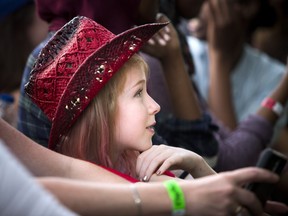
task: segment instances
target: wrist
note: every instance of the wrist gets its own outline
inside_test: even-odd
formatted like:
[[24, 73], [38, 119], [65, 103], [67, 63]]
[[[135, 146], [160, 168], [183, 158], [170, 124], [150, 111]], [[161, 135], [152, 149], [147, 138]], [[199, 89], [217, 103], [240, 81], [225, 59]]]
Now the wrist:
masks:
[[283, 114], [284, 109], [283, 105], [279, 102], [273, 99], [273, 98], [268, 97], [266, 98], [262, 101], [261, 106], [267, 108], [267, 109], [272, 111], [273, 113], [279, 117]]
[[184, 193], [178, 182], [175, 180], [169, 180], [164, 182], [164, 185], [167, 191], [167, 192], [172, 204], [172, 216], [184, 216], [186, 213], [186, 203]]
[[132, 183], [130, 186], [132, 192], [132, 196], [136, 207], [137, 209], [137, 214], [138, 216], [142, 216], [143, 215], [142, 212], [142, 201], [139, 193], [135, 185], [135, 184]]
[[135, 185], [141, 198], [142, 206], [142, 215], [156, 216], [169, 215], [171, 211], [171, 202], [167, 194], [167, 192], [163, 184], [158, 182], [159, 183], [149, 183], [149, 185], [146, 184], [148, 183], [136, 183]]
[[211, 64], [213, 64], [217, 67], [220, 67], [221, 71], [220, 69], [221, 72], [227, 70], [227, 72], [231, 73], [231, 72], [237, 65], [242, 56], [242, 51], [240, 52], [235, 53], [223, 52], [225, 53], [214, 51], [210, 51], [209, 54], [209, 56]]

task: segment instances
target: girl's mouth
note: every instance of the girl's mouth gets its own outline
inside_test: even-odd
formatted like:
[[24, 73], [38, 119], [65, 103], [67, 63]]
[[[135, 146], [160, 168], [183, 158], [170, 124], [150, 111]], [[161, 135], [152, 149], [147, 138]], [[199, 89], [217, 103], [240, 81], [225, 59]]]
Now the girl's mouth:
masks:
[[153, 127], [157, 124], [156, 123], [155, 121], [154, 123], [147, 127], [145, 128], [147, 129], [153, 133], [154, 135], [155, 131], [155, 128]]

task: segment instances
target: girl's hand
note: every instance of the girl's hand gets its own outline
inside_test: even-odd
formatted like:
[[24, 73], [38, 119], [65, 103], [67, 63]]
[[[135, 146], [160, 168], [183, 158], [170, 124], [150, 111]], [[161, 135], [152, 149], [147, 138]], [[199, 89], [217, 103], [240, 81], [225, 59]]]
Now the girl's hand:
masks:
[[139, 178], [145, 180], [143, 181], [147, 181], [150, 179], [151, 175], [155, 173], [159, 175], [163, 174], [166, 170], [170, 170], [181, 169], [187, 171], [195, 178], [213, 174], [215, 174], [214, 170], [208, 165], [202, 157], [195, 153], [191, 151], [181, 148], [173, 147], [165, 145], [155, 145], [146, 151], [140, 154], [137, 160], [136, 171]]

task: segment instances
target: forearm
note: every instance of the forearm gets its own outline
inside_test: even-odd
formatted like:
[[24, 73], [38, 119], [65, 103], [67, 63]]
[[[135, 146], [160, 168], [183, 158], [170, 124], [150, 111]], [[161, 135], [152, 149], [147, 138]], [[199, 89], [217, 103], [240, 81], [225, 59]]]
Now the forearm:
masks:
[[229, 67], [225, 65], [225, 60], [221, 60], [216, 54], [210, 54], [210, 86], [208, 94], [208, 101], [210, 108], [217, 118], [223, 122], [227, 127], [231, 129], [235, 129], [237, 125], [237, 121], [233, 102], [232, 93], [232, 88], [230, 80], [230, 74]]
[[237, 125], [237, 119], [235, 113], [232, 92], [233, 87], [230, 82], [230, 76], [233, 69], [239, 60], [243, 52], [244, 39], [243, 26], [232, 5], [226, 0], [222, 1], [216, 1], [212, 4], [209, 4], [207, 16], [208, 20], [207, 31], [207, 38], [209, 46], [210, 72], [210, 88], [208, 94], [208, 101], [211, 109], [220, 120], [228, 127], [233, 130]]
[[[286, 67], [286, 72], [283, 77], [276, 89], [268, 96], [277, 102], [279, 102], [284, 108], [288, 100], [288, 72]], [[257, 114], [263, 117], [268, 120], [268, 121], [274, 125], [277, 120], [278, 120], [279, 116], [271, 110], [261, 106], [260, 107], [257, 112]]]
[[[30, 139], [14, 128], [13, 128], [1, 119], [0, 120], [0, 137], [9, 148], [16, 156], [33, 174], [38, 176], [47, 175], [53, 175], [63, 173], [65, 176], [68, 165], [63, 157], [57, 157], [57, 154], [54, 154], [49, 150], [35, 143]], [[53, 161], [55, 163], [49, 163]]]
[[75, 159], [59, 154], [48, 149], [36, 143], [9, 125], [0, 118], [0, 137], [21, 162], [36, 176], [55, 176], [89, 180], [98, 181], [125, 182], [123, 179], [93, 164], [83, 161]]
[[[70, 209], [82, 215], [97, 215], [106, 216], [110, 215], [112, 216], [117, 215], [121, 216], [138, 215], [138, 210], [133, 198], [133, 193], [131, 188], [126, 185], [112, 184], [104, 184], [86, 183], [75, 181], [71, 181], [55, 178], [46, 178], [39, 181], [66, 206]], [[168, 197], [168, 195], [164, 187], [158, 184], [148, 183], [139, 183], [135, 185], [141, 200], [141, 207], [142, 215], [153, 215], [157, 216], [164, 215], [171, 215], [171, 202]], [[157, 194], [157, 196], [153, 196], [152, 194]]]
[[165, 77], [169, 87], [175, 117], [186, 120], [193, 120], [201, 118], [202, 113], [196, 96], [189, 76], [186, 70], [184, 61], [181, 53], [179, 49], [179, 51], [171, 52], [172, 55], [161, 61], [162, 63], [163, 69], [165, 72]]
[[214, 168], [217, 172], [237, 169], [240, 168], [255, 165], [258, 157], [262, 150], [270, 143], [273, 132], [273, 128], [271, 124], [266, 120], [262, 117], [257, 115], [251, 115], [245, 120], [240, 123], [235, 131], [229, 133], [224, 130], [224, 128], [221, 128], [217, 137], [219, 145], [218, 157], [217, 164]]

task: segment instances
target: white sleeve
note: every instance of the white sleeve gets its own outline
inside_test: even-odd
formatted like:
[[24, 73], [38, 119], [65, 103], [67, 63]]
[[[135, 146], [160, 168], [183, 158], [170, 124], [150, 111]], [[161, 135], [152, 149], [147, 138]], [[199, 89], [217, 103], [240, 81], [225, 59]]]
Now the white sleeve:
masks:
[[53, 215], [62, 216], [75, 216], [76, 214], [71, 212], [59, 203], [57, 199], [50, 194], [50, 193], [40, 186], [40, 184], [36, 181], [34, 179], [28, 171], [9, 151], [0, 140], [0, 216], [17, 216], [21, 215], [30, 216], [49, 216]]

